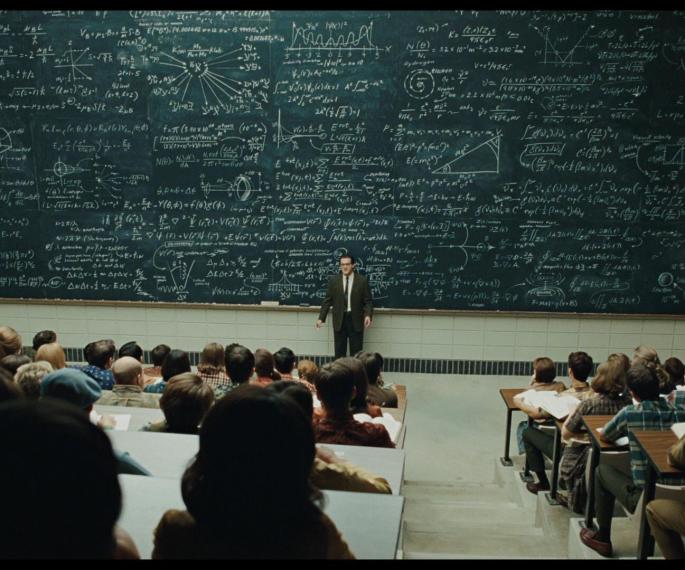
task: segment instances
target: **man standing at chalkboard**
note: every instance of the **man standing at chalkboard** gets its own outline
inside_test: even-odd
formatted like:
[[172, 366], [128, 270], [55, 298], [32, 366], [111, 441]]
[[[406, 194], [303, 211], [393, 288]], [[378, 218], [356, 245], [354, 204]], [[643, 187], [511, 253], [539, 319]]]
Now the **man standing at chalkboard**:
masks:
[[326, 293], [316, 325], [317, 330], [325, 322], [328, 312], [332, 306], [335, 350], [335, 358], [346, 357], [348, 340], [351, 356], [362, 350], [364, 330], [371, 326], [373, 310], [371, 292], [367, 278], [355, 271], [356, 266], [353, 256], [349, 254], [344, 254], [339, 258], [341, 273], [329, 278]]

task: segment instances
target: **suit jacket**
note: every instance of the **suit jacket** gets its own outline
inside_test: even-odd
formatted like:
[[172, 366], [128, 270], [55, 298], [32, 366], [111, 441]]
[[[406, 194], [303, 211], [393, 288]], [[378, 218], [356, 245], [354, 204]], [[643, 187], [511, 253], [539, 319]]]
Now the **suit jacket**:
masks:
[[[367, 277], [355, 272], [351, 291], [350, 300], [352, 321], [355, 331], [360, 332], [364, 330], [363, 321], [366, 316], [373, 317], [372, 297]], [[338, 274], [329, 278], [325, 297], [320, 310], [319, 319], [324, 323], [331, 307], [333, 316], [333, 329], [338, 332], [342, 326], [344, 312], [346, 308], [342, 272]]]

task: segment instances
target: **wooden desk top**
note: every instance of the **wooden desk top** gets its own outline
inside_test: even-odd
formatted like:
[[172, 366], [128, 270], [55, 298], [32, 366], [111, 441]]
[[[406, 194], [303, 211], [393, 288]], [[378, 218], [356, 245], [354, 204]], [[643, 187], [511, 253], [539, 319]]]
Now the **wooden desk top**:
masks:
[[519, 410], [518, 406], [513, 402], [513, 397], [518, 394], [526, 391], [526, 389], [518, 388], [511, 388], [509, 389], [500, 389], [500, 393], [506, 405], [509, 410]]
[[606, 451], [627, 450], [629, 446], [618, 446], [604, 441], [599, 438], [599, 433], [597, 432], [597, 428], [602, 427], [614, 417], [613, 415], [583, 415], [582, 419], [594, 444], [599, 446], [600, 451]]
[[397, 393], [398, 399], [398, 409], [402, 409], [406, 408], [407, 398], [407, 391], [405, 385], [394, 385], [393, 390]]
[[636, 439], [652, 466], [656, 470], [658, 478], [667, 477], [683, 477], [685, 473], [667, 463], [667, 455], [668, 449], [678, 441], [677, 437], [670, 429], [665, 431], [646, 430], [634, 431], [632, 432]]

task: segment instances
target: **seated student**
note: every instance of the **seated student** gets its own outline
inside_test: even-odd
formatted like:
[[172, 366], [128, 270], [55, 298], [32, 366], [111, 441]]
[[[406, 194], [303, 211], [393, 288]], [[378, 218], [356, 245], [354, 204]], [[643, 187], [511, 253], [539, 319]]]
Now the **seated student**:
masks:
[[685, 366], [681, 360], [675, 357], [670, 357], [663, 363], [663, 367], [669, 375], [670, 379], [674, 386], [683, 386], [685, 383]]
[[254, 369], [256, 377], [250, 380], [250, 384], [264, 387], [276, 380], [280, 380], [280, 374], [275, 369], [275, 364], [273, 356], [269, 351], [263, 348], [255, 350], [254, 356], [255, 360]]
[[0, 359], [12, 354], [20, 354], [22, 350], [22, 337], [12, 327], [2, 326], [0, 329]]
[[[662, 395], [668, 395], [672, 393], [675, 388], [675, 384], [671, 380], [670, 376], [661, 363], [655, 348], [641, 345], [634, 349], [634, 355], [631, 364], [642, 363], [654, 369], [659, 380], [659, 393]], [[672, 402], [672, 397], [668, 400]]]
[[385, 426], [367, 422], [359, 422], [354, 419], [350, 408], [350, 404], [355, 394], [354, 373], [350, 367], [342, 365], [337, 361], [324, 365], [320, 370], [315, 380], [317, 391], [317, 397], [321, 401], [323, 414], [320, 419], [315, 416], [314, 431], [317, 442], [350, 445], [360, 445], [376, 447], [395, 447]]
[[16, 384], [20, 388], [27, 399], [36, 400], [40, 398], [40, 384], [43, 377], [53, 371], [53, 369], [49, 362], [43, 361], [37, 361], [20, 366], [15, 375], [14, 379]]
[[35, 334], [32, 341], [32, 344], [34, 351], [37, 351], [42, 345], [57, 342], [57, 336], [55, 332], [51, 330], [43, 330]]
[[[612, 556], [611, 527], [614, 506], [616, 498], [630, 513], [634, 512], [644, 487], [647, 467], [647, 460], [633, 434], [633, 430], [668, 430], [673, 423], [685, 421], [685, 410], [678, 410], [659, 397], [659, 381], [654, 365], [648, 366], [639, 362], [631, 366], [627, 374], [626, 384], [632, 398], [637, 401], [637, 405], [629, 405], [623, 408], [608, 422], [600, 436], [604, 441], [613, 442], [623, 436], [629, 437], [630, 447], [631, 478], [611, 465], [601, 464], [595, 469], [595, 507], [598, 530], [583, 528], [580, 532], [580, 538], [583, 543], [603, 556], [608, 557]], [[680, 485], [684, 482], [668, 479], [667, 484]]]
[[341, 365], [349, 367], [353, 371], [354, 378], [355, 394], [350, 405], [353, 414], [364, 413], [372, 417], [380, 417], [383, 415], [379, 405], [370, 404], [367, 400], [368, 380], [365, 367], [359, 359], [352, 357], [343, 357], [336, 360]]
[[[553, 454], [554, 434], [531, 427], [525, 428], [522, 434], [526, 456], [526, 462], [530, 470], [537, 476], [538, 482], [527, 482], [526, 487], [529, 492], [536, 494], [542, 490], [549, 490], [550, 486], [545, 470], [544, 456], [551, 458]], [[568, 361], [568, 374], [572, 386], [567, 390], [561, 392], [562, 395], [570, 395], [581, 400], [594, 396], [587, 381], [593, 367], [593, 360], [586, 352], [578, 351], [569, 354]], [[535, 420], [543, 420], [553, 418], [546, 411], [523, 402], [519, 399], [517, 404], [521, 410]]]
[[[562, 440], [566, 443], [559, 467], [560, 483], [568, 492], [568, 499], [564, 499], [563, 495], [557, 493], [557, 501], [579, 514], [584, 513], [587, 497], [585, 474], [590, 447], [589, 436], [584, 428], [582, 415], [614, 415], [621, 409], [632, 402], [626, 392], [626, 373], [630, 363], [617, 354], [611, 354], [607, 361], [599, 365], [597, 372], [591, 383], [591, 388], [596, 397], [584, 399], [573, 413], [568, 416], [562, 428]], [[581, 441], [588, 442], [584, 445]]]
[[321, 510], [322, 494], [310, 485], [309, 479], [315, 455], [315, 446], [311, 425], [295, 403], [266, 389], [248, 385], [239, 387], [220, 399], [208, 414], [200, 430], [199, 451], [182, 477], [182, 494], [187, 511], [169, 510], [163, 515], [154, 533], [153, 559], [321, 559], [354, 558], [332, 521]]
[[[331, 450], [320, 445], [316, 450], [316, 455], [310, 478], [311, 483], [319, 489], [345, 491], [379, 493], [390, 494], [392, 491], [387, 480], [349, 462], [341, 459]], [[267, 390], [274, 392], [291, 399], [300, 407], [309, 421], [313, 421], [313, 400], [311, 392], [304, 386], [297, 382], [277, 381], [267, 386]]]
[[220, 385], [230, 384], [230, 379], [226, 373], [225, 364], [225, 354], [223, 346], [218, 343], [208, 343], [203, 349], [198, 366], [197, 365], [198, 375], [213, 389]]
[[1, 367], [8, 371], [10, 375], [14, 376], [18, 368], [23, 365], [32, 362], [31, 358], [25, 355], [21, 354], [15, 354], [11, 355], [8, 355], [0, 359], [0, 367]]
[[124, 356], [133, 358], [142, 364], [143, 360], [144, 352], [141, 346], [135, 341], [130, 341], [123, 344], [119, 349], [118, 354], [119, 358], [124, 357]]
[[138, 551], [129, 535], [115, 526], [120, 514], [122, 498], [116, 470], [116, 462], [109, 439], [101, 430], [91, 424], [83, 413], [71, 405], [55, 400], [45, 400], [40, 402], [20, 401], [0, 405], [0, 455], [13, 460], [4, 462], [0, 474], [2, 513], [0, 520], [0, 550], [3, 559], [76, 559], [139, 558]]
[[354, 356], [361, 361], [365, 368], [368, 380], [367, 401], [372, 404], [388, 408], [398, 408], [398, 396], [396, 392], [389, 388], [383, 388], [382, 372], [383, 362], [382, 356], [377, 352], [365, 352], [363, 351]]
[[188, 353], [182, 350], [175, 349], [170, 351], [164, 360], [161, 368], [162, 376], [161, 381], [149, 385], [144, 388], [144, 392], [151, 393], [163, 393], [166, 387], [168, 380], [174, 376], [184, 373], [191, 373], [191, 368], [190, 359]]
[[[566, 386], [561, 382], [555, 381], [556, 375], [556, 368], [554, 363], [549, 357], [538, 357], [533, 362], [533, 372], [529, 385], [529, 389], [541, 391], [553, 390], [559, 392], [565, 390]], [[522, 437], [523, 430], [528, 427], [528, 421], [521, 421], [517, 427], [517, 440], [519, 453], [524, 453], [525, 449]], [[521, 398], [515, 395], [514, 401], [520, 408], [521, 402]]]
[[215, 387], [214, 391], [216, 399], [221, 398], [235, 388], [240, 385], [248, 383], [254, 372], [255, 362], [255, 356], [248, 348], [237, 343], [232, 343], [225, 348], [225, 368], [231, 383]]
[[[65, 368], [46, 375], [41, 382], [41, 401], [45, 399], [56, 399], [68, 402], [89, 416], [93, 410], [93, 405], [101, 396], [101, 389], [95, 380], [81, 371], [71, 368]], [[117, 473], [143, 475], [150, 475], [149, 471], [136, 462], [128, 453], [114, 452], [117, 459]], [[104, 429], [112, 426], [110, 417], [102, 416], [98, 421], [97, 426]]]
[[130, 356], [124, 356], [117, 359], [112, 366], [112, 370], [115, 381], [115, 385], [111, 391], [103, 391], [102, 395], [95, 404], [99, 405], [152, 408], [159, 409], [159, 395], [146, 393], [143, 392], [143, 370], [140, 361]]
[[[646, 515], [653, 535], [665, 559], [685, 559], [685, 549], [683, 545], [683, 535], [685, 535], [685, 503], [673, 500], [658, 499], [650, 501], [646, 508]], [[685, 436], [671, 447], [668, 453], [668, 460], [669, 464], [685, 472]]]
[[298, 369], [298, 376], [297, 381], [303, 384], [313, 395], [317, 392], [314, 384], [314, 379], [319, 369], [315, 362], [307, 359], [298, 360], [297, 371]]
[[45, 361], [49, 362], [54, 370], [58, 370], [66, 367], [66, 356], [62, 347], [57, 342], [44, 344], [39, 347], [34, 356], [34, 361]]
[[199, 426], [215, 400], [213, 391], [198, 375], [188, 372], [174, 376], [170, 378], [159, 402], [165, 418], [159, 422], [151, 423], [144, 427], [142, 431], [165, 432], [187, 434], [198, 434]]
[[275, 366], [275, 368], [281, 376], [281, 380], [288, 380], [292, 381], [297, 379], [293, 375], [293, 370], [296, 369], [296, 355], [292, 350], [286, 347], [282, 347], [273, 354]]
[[0, 367], [0, 402], [10, 401], [17, 399], [23, 399], [24, 395], [22, 391], [14, 381], [10, 373], [3, 368]]
[[145, 386], [155, 382], [157, 379], [161, 378], [162, 374], [161, 367], [164, 361], [164, 360], [171, 350], [169, 346], [165, 344], [159, 344], [150, 351], [150, 358], [153, 366], [143, 368]]
[[114, 385], [114, 379], [110, 369], [116, 352], [116, 348], [114, 342], [108, 339], [104, 339], [87, 344], [84, 350], [84, 357], [89, 364], [85, 366], [79, 365], [71, 365], [70, 368], [76, 369], [80, 370], [98, 382], [99, 386], [105, 390], [111, 390]]

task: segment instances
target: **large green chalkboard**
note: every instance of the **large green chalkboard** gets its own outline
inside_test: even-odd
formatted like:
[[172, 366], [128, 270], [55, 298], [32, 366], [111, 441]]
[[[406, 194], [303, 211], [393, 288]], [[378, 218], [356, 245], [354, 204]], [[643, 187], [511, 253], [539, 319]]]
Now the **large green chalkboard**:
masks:
[[1, 297], [244, 303], [318, 304], [341, 251], [352, 251], [370, 278], [377, 307], [678, 314], [685, 304], [685, 14], [681, 12], [190, 12], [1, 12], [0, 17], [0, 291]]

